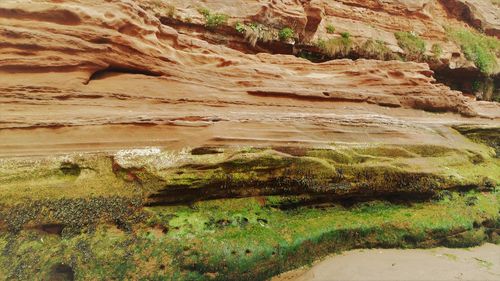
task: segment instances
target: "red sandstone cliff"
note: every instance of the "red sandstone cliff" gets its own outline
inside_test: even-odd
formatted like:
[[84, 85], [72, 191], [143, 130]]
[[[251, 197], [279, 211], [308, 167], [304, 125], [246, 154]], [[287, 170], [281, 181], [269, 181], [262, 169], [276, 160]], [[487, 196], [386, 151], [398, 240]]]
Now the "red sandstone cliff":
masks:
[[[484, 116], [498, 120], [499, 108], [495, 103], [477, 102], [437, 82], [427, 64], [414, 62], [365, 60], [336, 60], [316, 64], [290, 55], [273, 55], [273, 48], [295, 48], [288, 43], [281, 42], [254, 48], [233, 28], [236, 22], [258, 22], [273, 26], [292, 26], [296, 32], [296, 45], [314, 41], [318, 38], [334, 36], [326, 33], [325, 26], [332, 23], [338, 32], [347, 31], [357, 40], [375, 38], [384, 42], [395, 52], [401, 52], [393, 33], [402, 30], [418, 33], [429, 43], [441, 42], [444, 47], [442, 62], [452, 68], [467, 63], [458, 46], [446, 38], [443, 24], [465, 24], [439, 1], [230, 1], [207, 1], [202, 7], [229, 15], [229, 21], [213, 30], [205, 28], [198, 1], [76, 1], [3, 1], [0, 5], [0, 96], [2, 121], [0, 125], [5, 149], [15, 146], [15, 128], [40, 128], [68, 126], [83, 131], [86, 125], [91, 131], [99, 126], [139, 124], [175, 125], [179, 136], [178, 142], [186, 141], [182, 136], [194, 126], [223, 129], [238, 124], [273, 128], [274, 121], [288, 122], [299, 117], [305, 124], [345, 118], [356, 112], [399, 116], [403, 115], [435, 118], [424, 111], [459, 113], [448, 118], [459, 120], [464, 116]], [[206, 138], [218, 138], [212, 130]], [[268, 139], [264, 132], [261, 139]], [[259, 50], [269, 52], [256, 54]]]

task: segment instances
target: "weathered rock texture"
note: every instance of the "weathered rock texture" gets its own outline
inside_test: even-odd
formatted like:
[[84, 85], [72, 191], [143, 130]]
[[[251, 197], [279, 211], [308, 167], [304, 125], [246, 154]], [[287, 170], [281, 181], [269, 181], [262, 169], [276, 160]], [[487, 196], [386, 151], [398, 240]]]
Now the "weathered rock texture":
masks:
[[[144, 2], [136, 1], [75, 1], [63, 4], [47, 1], [3, 1], [1, 7], [2, 50], [0, 55], [2, 118], [2, 151], [12, 153], [12, 147], [27, 145], [33, 150], [36, 145], [28, 135], [36, 128], [67, 127], [59, 130], [86, 133], [99, 128], [110, 125], [174, 125], [175, 132], [163, 137], [162, 144], [169, 141], [190, 144], [193, 140], [183, 137], [191, 131], [200, 132], [198, 140], [219, 138], [222, 130], [226, 139], [245, 137], [245, 131], [225, 129], [243, 126], [255, 140], [267, 140], [277, 123], [298, 122], [305, 128], [287, 133], [287, 140], [309, 139], [314, 133], [305, 127], [340, 122], [362, 123], [367, 116], [377, 115], [379, 120], [395, 116], [434, 117], [422, 111], [404, 111], [403, 108], [439, 112], [456, 112], [464, 116], [484, 115], [493, 118], [498, 118], [498, 105], [477, 103], [435, 82], [427, 65], [409, 62], [362, 60], [340, 60], [317, 64], [291, 56], [263, 54], [244, 54], [224, 45], [215, 45], [196, 38], [197, 34], [178, 33], [174, 28], [162, 24]], [[300, 2], [267, 4], [245, 1], [229, 6], [222, 2], [206, 3], [209, 8], [245, 18], [236, 9], [260, 16], [275, 13], [270, 19], [301, 23], [305, 30], [309, 21]], [[408, 19], [394, 19], [387, 29], [392, 31], [404, 24], [435, 30], [435, 22], [419, 14], [423, 6], [403, 8], [404, 3], [360, 5], [348, 2], [338, 2], [346, 10], [344, 18], [354, 19], [359, 9]], [[180, 12], [198, 13], [194, 2], [173, 3]], [[43, 129], [40, 133], [47, 133], [40, 145], [55, 145], [54, 129]], [[103, 139], [92, 133], [93, 141], [79, 135], [77, 139], [95, 144]], [[304, 6], [322, 7], [328, 16], [330, 5], [312, 2]], [[65, 145], [75, 148], [76, 139], [64, 139]], [[135, 136], [141, 144], [152, 138]], [[368, 21], [374, 24], [382, 17], [375, 15]], [[105, 134], [110, 143], [115, 142], [111, 134]], [[12, 129], [31, 128], [26, 132]], [[457, 114], [449, 119], [461, 120]], [[341, 8], [331, 9], [338, 14]]]
[[485, 33], [495, 36], [498, 38], [500, 37], [500, 2], [493, 0], [464, 1], [450, 0], [442, 0], [443, 5], [447, 8], [452, 15], [462, 20], [467, 22], [477, 28], [484, 30]]
[[[448, 41], [443, 25], [473, 23], [457, 14], [449, 2], [427, 1], [208, 1], [135, 1], [127, 0], [19, 1], [0, 1], [0, 253], [0, 276], [25, 280], [41, 271], [48, 280], [58, 275], [79, 279], [174, 279], [261, 280], [336, 250], [364, 246], [398, 246], [471, 245], [498, 239], [498, 196], [491, 192], [499, 185], [498, 133], [500, 126], [500, 106], [493, 102], [481, 102], [437, 82], [429, 64], [416, 62], [342, 59], [316, 63], [292, 55], [302, 46], [323, 37], [340, 37], [325, 33], [329, 22], [359, 41], [374, 38], [384, 41], [394, 53], [402, 53], [393, 32], [413, 30], [430, 43], [439, 42], [445, 47], [440, 63], [449, 68], [475, 69], [456, 44]], [[273, 33], [286, 26], [294, 27], [296, 39], [252, 43], [235, 29], [236, 22], [265, 24]], [[229, 14], [228, 24], [210, 28], [200, 10], [200, 4], [212, 12]], [[352, 204], [378, 199], [409, 203], [403, 207], [357, 206]], [[496, 35], [495, 19], [469, 8], [486, 31]], [[338, 218], [353, 216], [354, 224], [337, 224]], [[321, 206], [321, 211], [300, 207], [306, 205]], [[316, 222], [315, 231], [303, 231]], [[435, 224], [435, 212], [442, 219]]]

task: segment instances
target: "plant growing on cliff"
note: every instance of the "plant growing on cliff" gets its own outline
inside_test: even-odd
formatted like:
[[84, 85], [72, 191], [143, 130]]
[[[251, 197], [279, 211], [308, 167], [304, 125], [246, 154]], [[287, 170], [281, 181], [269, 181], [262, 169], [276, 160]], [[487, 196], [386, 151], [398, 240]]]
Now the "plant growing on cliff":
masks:
[[280, 40], [285, 41], [285, 42], [290, 40], [294, 38], [295, 34], [294, 30], [289, 27], [284, 27], [286, 28], [282, 28], [279, 32], [278, 35], [280, 39]]
[[341, 32], [340, 34], [343, 39], [349, 39], [350, 37], [350, 33], [348, 32]]
[[334, 34], [335, 32], [335, 28], [332, 24], [328, 24], [326, 27], [326, 30], [328, 34]]
[[434, 44], [433, 44], [431, 48], [431, 52], [433, 53], [435, 59], [438, 60], [441, 56], [443, 52], [443, 50], [440, 44], [436, 43]]
[[398, 45], [404, 50], [406, 58], [409, 60], [417, 60], [417, 61], [422, 59], [426, 50], [426, 42], [417, 35], [412, 32], [395, 32], [395, 36], [398, 42]]
[[480, 100], [494, 100], [495, 98], [494, 94], [495, 90], [495, 83], [493, 78], [489, 77], [485, 78], [479, 78], [473, 81], [472, 85], [472, 89], [476, 97]]
[[356, 51], [360, 57], [369, 59], [388, 60], [393, 60], [398, 58], [386, 45], [383, 41], [377, 40], [369, 39], [361, 45], [356, 48]]
[[222, 25], [227, 23], [229, 16], [225, 14], [221, 13], [213, 13], [209, 10], [206, 8], [201, 8], [197, 10], [199, 11], [198, 12], [204, 16], [205, 22], [205, 27], [209, 28], [210, 29], [214, 29]]
[[258, 23], [254, 23], [246, 24], [239, 22], [235, 25], [236, 31], [244, 35], [246, 40], [254, 47], [258, 41], [266, 42], [274, 40], [278, 40], [279, 38], [277, 30], [271, 28], [262, 24]]
[[241, 23], [242, 22], [237, 22], [235, 26], [236, 31], [240, 33], [244, 33], [246, 29], [246, 28], [245, 24]]
[[316, 45], [322, 52], [330, 57], [344, 57], [348, 55], [351, 51], [353, 47], [353, 42], [350, 36], [341, 36], [343, 37], [338, 37], [327, 40], [319, 39]]
[[496, 73], [498, 70], [498, 66], [497, 57], [500, 56], [500, 40], [480, 33], [471, 29], [461, 28], [455, 29], [447, 28], [447, 31], [451, 39], [459, 45], [466, 58], [474, 63], [479, 69], [483, 73], [488, 75]]

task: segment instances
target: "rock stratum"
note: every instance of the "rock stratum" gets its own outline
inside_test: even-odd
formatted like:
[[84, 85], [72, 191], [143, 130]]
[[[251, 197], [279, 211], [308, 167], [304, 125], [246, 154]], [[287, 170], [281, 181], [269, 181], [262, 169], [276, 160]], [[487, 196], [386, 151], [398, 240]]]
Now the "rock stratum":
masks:
[[40, 276], [40, 280], [263, 280], [340, 250], [371, 247], [460, 247], [499, 241], [500, 129], [500, 104], [472, 96], [495, 98], [498, 93], [499, 22], [497, 1], [324, 1], [85, 1], [7, 1], [0, 4], [0, 278], [19, 280]]

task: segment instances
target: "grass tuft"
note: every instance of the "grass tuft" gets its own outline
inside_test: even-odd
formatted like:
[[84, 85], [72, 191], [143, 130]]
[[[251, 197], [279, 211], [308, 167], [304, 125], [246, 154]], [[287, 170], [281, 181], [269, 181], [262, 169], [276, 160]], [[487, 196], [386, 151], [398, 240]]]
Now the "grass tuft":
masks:
[[334, 34], [336, 29], [335, 28], [332, 24], [328, 24], [326, 27], [326, 30], [328, 34]]
[[365, 41], [362, 45], [357, 47], [356, 50], [359, 55], [364, 58], [372, 59], [385, 60], [393, 60], [398, 59], [398, 56], [391, 51], [386, 45], [383, 41], [370, 39]]
[[348, 55], [351, 51], [354, 43], [351, 38], [347, 36], [345, 37], [338, 37], [327, 40], [319, 39], [317, 45], [323, 53], [331, 57], [344, 57]]
[[342, 38], [347, 39], [351, 38], [350, 37], [350, 33], [348, 32], [341, 32], [340, 34]]
[[277, 30], [264, 25], [259, 23], [254, 23], [246, 24], [239, 22], [235, 25], [236, 31], [244, 35], [246, 40], [254, 47], [258, 41], [267, 42], [280, 39], [279, 35]]
[[443, 54], [443, 50], [440, 44], [436, 43], [434, 44], [433, 44], [431, 48], [431, 52], [433, 53], [434, 57], [434, 59], [438, 60], [442, 55]]
[[415, 34], [411, 32], [395, 32], [395, 36], [398, 41], [398, 45], [404, 50], [405, 54], [407, 60], [417, 60], [417, 61], [422, 59], [426, 50], [426, 45], [425, 41]]

